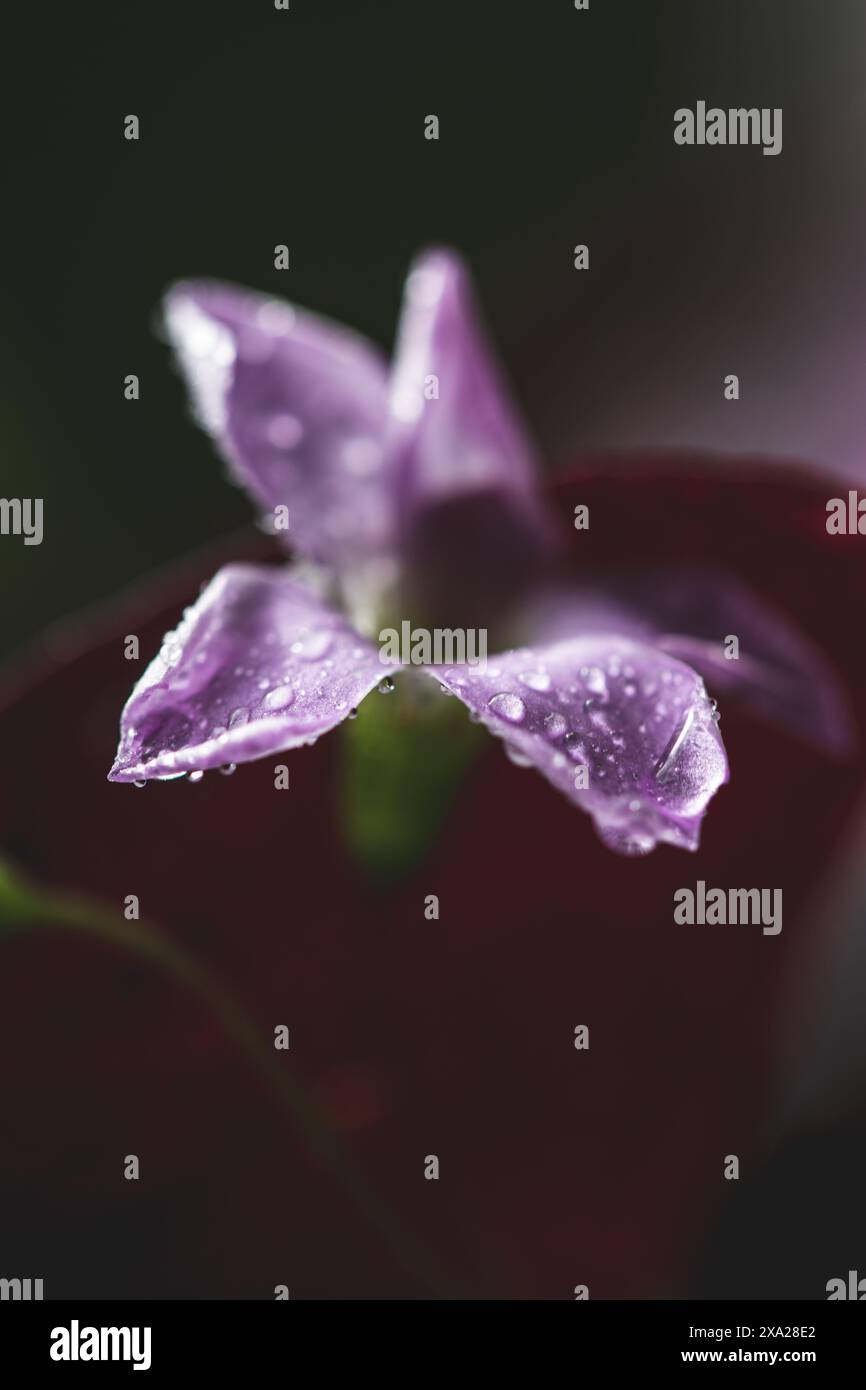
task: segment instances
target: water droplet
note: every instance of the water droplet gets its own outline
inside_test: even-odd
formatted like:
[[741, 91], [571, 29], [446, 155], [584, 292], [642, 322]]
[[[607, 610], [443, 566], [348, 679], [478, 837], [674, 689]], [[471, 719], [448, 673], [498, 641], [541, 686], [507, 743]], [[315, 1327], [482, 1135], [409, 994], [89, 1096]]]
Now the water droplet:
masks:
[[234, 728], [242, 725], [248, 722], [250, 715], [249, 710], [245, 707], [238, 707], [230, 713], [228, 724], [228, 728]]
[[237, 765], [234, 763], [228, 763], [219, 768], [220, 773], [225, 776], [231, 776], [236, 770]]
[[444, 684], [440, 682], [439, 684], [439, 688], [442, 693], [448, 696], [452, 696], [453, 692]]
[[204, 773], [202, 770], [196, 770], [189, 773], [188, 781], [192, 783], [198, 783], [203, 779]]
[[274, 299], [261, 304], [256, 311], [256, 326], [263, 332], [276, 337], [290, 333], [294, 327], [296, 315], [294, 309], [287, 304]]
[[379, 683], [377, 688], [380, 694], [391, 694], [395, 689], [395, 681], [389, 676], [385, 676]]
[[566, 732], [567, 726], [565, 717], [555, 711], [546, 717], [544, 721], [544, 728], [549, 738], [557, 738]]
[[353, 720], [358, 717], [358, 708], [352, 707], [348, 712], [347, 718]]
[[586, 686], [594, 695], [603, 696], [607, 694], [607, 685], [605, 675], [601, 668], [596, 666], [592, 666], [585, 669], [584, 676]]
[[585, 701], [584, 710], [593, 726], [606, 734], [612, 733], [610, 722], [603, 708], [598, 708], [599, 702], [596, 698]]
[[295, 698], [295, 691], [291, 685], [280, 685], [271, 690], [263, 699], [263, 708], [270, 710], [284, 709], [291, 705]]
[[662, 755], [657, 762], [654, 771], [654, 775], [658, 780], [662, 781], [675, 764], [678, 753], [685, 743], [695, 716], [693, 710], [689, 709], [681, 726], [673, 735]]
[[634, 683], [628, 680], [623, 687], [623, 693], [630, 698], [636, 694], [636, 687]]
[[564, 738], [564, 745], [570, 758], [574, 761], [584, 763], [588, 763], [588, 756], [584, 745], [579, 735], [575, 732], [571, 732]]
[[286, 413], [278, 413], [271, 417], [266, 426], [266, 435], [269, 443], [274, 447], [281, 450], [289, 450], [293, 448], [301, 441], [304, 431], [301, 422], [293, 415]]
[[549, 674], [542, 671], [535, 671], [518, 675], [520, 681], [532, 689], [540, 692], [544, 692], [550, 689], [551, 681]]
[[525, 706], [523, 701], [520, 697], [508, 692], [503, 692], [494, 696], [489, 700], [488, 705], [495, 713], [509, 722], [518, 723], [522, 721], [525, 715]]
[[144, 788], [147, 784], [147, 780], [137, 780], [133, 782], [133, 786], [138, 789]]
[[600, 827], [601, 838], [609, 848], [619, 853], [632, 857], [648, 854], [654, 848], [655, 840], [649, 832], [632, 828], [617, 827]]
[[181, 660], [182, 654], [182, 650], [178, 644], [167, 640], [162, 647], [159, 654], [163, 664], [170, 668], [174, 667]]
[[320, 632], [310, 632], [309, 637], [300, 638], [298, 642], [292, 642], [292, 652], [304, 662], [316, 662], [326, 655], [335, 636], [324, 627]]
[[506, 757], [516, 766], [523, 768], [532, 767], [532, 760], [524, 754], [522, 750], [507, 742], [506, 741], [505, 746]]

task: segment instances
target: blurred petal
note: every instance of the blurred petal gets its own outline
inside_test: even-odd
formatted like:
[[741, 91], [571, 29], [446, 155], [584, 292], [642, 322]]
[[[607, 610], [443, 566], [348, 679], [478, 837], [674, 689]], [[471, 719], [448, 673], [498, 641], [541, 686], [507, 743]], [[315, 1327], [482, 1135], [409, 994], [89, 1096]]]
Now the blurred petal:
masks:
[[508, 390], [500, 379], [493, 355], [479, 324], [468, 274], [459, 257], [445, 250], [432, 250], [418, 258], [407, 279], [391, 385], [391, 448], [400, 461], [401, 504], [405, 524], [410, 525], [429, 510], [460, 497], [495, 493], [514, 532], [549, 539], [547, 520], [539, 495], [534, 452], [510, 402]]
[[120, 746], [109, 780], [126, 782], [174, 776], [251, 760], [313, 741], [342, 722], [386, 672], [378, 651], [282, 569], [230, 564], [219, 571], [174, 632], [166, 635], [159, 656], [152, 662], [131, 695], [122, 713]]
[[[639, 589], [644, 610], [656, 625], [658, 645], [698, 669], [712, 692], [737, 698], [763, 718], [787, 728], [815, 745], [843, 756], [857, 744], [855, 726], [840, 679], [818, 646], [799, 631], [793, 620], [729, 575], [690, 572], [655, 580], [644, 578]], [[739, 656], [726, 657], [726, 639], [737, 637]]]
[[578, 586], [562, 587], [537, 594], [523, 612], [521, 627], [530, 640], [544, 642], [564, 640], [575, 634], [616, 631], [650, 643], [692, 666], [705, 680], [712, 694], [736, 700], [766, 721], [785, 728], [818, 747], [843, 756], [856, 745], [856, 731], [841, 680], [816, 643], [800, 631], [791, 617], [727, 573], [687, 569], [642, 573], [638, 581], [608, 578], [605, 593]]
[[647, 645], [624, 638], [597, 635], [496, 656], [485, 670], [473, 665], [428, 669], [494, 733], [505, 739], [513, 759], [535, 767], [576, 804], [591, 814], [601, 838], [611, 848], [626, 854], [646, 854], [662, 841], [690, 850], [697, 847], [701, 820], [712, 795], [727, 778], [727, 762], [712, 706], [701, 679], [687, 666]]
[[393, 491], [386, 484], [387, 468], [382, 446], [387, 402], [386, 368], [375, 349], [359, 336], [286, 303], [227, 285], [209, 282], [182, 282], [170, 289], [165, 302], [166, 328], [188, 383], [196, 416], [216, 441], [238, 480], [268, 513], [278, 506], [289, 507], [289, 531], [277, 531], [294, 550], [342, 570], [391, 543]]

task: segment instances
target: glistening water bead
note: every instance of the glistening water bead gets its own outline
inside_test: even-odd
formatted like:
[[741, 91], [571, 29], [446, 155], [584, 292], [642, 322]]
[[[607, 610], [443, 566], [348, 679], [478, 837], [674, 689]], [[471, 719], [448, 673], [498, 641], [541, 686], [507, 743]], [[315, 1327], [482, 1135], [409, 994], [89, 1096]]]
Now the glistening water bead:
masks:
[[378, 684], [378, 691], [382, 694], [391, 694], [395, 689], [395, 682], [390, 676], [386, 676]]
[[525, 704], [520, 697], [508, 692], [503, 692], [493, 696], [488, 702], [489, 708], [502, 718], [512, 723], [518, 723], [522, 721], [526, 712]]

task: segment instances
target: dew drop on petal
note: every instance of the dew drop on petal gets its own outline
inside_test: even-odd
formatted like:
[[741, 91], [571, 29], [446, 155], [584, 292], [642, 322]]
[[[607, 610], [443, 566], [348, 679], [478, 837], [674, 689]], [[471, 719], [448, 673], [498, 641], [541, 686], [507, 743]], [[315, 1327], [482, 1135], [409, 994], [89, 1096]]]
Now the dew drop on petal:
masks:
[[555, 711], [546, 717], [544, 721], [544, 728], [549, 738], [557, 738], [566, 732], [567, 726], [565, 717]]
[[264, 697], [263, 704], [264, 708], [271, 710], [283, 709], [291, 705], [295, 698], [295, 692], [292, 686], [285, 684], [274, 688]]
[[144, 788], [147, 784], [147, 780], [137, 780], [133, 782], [133, 786], [138, 789]]
[[220, 773], [225, 776], [231, 776], [236, 770], [237, 765], [233, 763], [228, 763], [219, 768]]
[[301, 422], [293, 415], [286, 413], [277, 413], [267, 422], [266, 431], [268, 442], [274, 447], [281, 450], [289, 450], [295, 447], [300, 441], [304, 432]]
[[192, 783], [198, 783], [203, 779], [204, 773], [202, 770], [196, 770], [189, 773], [188, 781]]
[[389, 676], [385, 676], [379, 683], [377, 688], [380, 694], [391, 694], [395, 689], [395, 681]]
[[509, 722], [518, 723], [522, 721], [526, 712], [524, 702], [520, 697], [508, 692], [503, 692], [493, 696], [488, 703], [488, 707], [495, 713]]
[[230, 712], [228, 723], [228, 728], [233, 728], [238, 727], [248, 722], [250, 715], [249, 710], [245, 707], [239, 707]]
[[358, 717], [358, 708], [352, 707], [348, 712], [347, 718], [353, 720]]
[[605, 675], [601, 668], [597, 666], [589, 666], [583, 673], [586, 687], [594, 694], [600, 696], [605, 696], [607, 693], [607, 685]]
[[550, 689], [551, 679], [547, 673], [542, 671], [535, 671], [519, 675], [520, 681], [535, 691], [544, 692]]
[[319, 660], [327, 654], [333, 644], [333, 633], [326, 628], [313, 633], [305, 639], [303, 644], [302, 659], [306, 661], [314, 661]]
[[610, 827], [600, 827], [600, 837], [608, 847], [616, 852], [632, 857], [645, 855], [652, 851], [656, 843], [654, 837], [646, 831], [634, 828]]
[[523, 768], [532, 767], [532, 760], [518, 748], [506, 741], [505, 746], [506, 757], [516, 766]]

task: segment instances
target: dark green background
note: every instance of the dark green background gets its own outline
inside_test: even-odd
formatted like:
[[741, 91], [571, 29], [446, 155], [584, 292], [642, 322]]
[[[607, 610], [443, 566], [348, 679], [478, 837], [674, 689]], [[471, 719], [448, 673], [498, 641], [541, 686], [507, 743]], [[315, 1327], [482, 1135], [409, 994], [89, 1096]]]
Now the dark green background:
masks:
[[[188, 421], [183, 390], [152, 327], [161, 292], [179, 276], [215, 275], [272, 290], [350, 323], [390, 347], [404, 270], [415, 249], [434, 240], [454, 243], [468, 255], [503, 355], [548, 455], [614, 434], [618, 392], [640, 430], [639, 364], [627, 358], [633, 322], [643, 331], [641, 361], [653, 371], [649, 315], [662, 353], [666, 310], [683, 309], [731, 264], [747, 267], [764, 316], [802, 290], [804, 266], [783, 244], [797, 235], [798, 212], [819, 204], [829, 180], [842, 197], [862, 179], [862, 152], [838, 133], [857, 128], [863, 109], [863, 5], [795, 0], [592, 1], [589, 13], [576, 13], [570, 0], [448, 2], [294, 0], [287, 14], [263, 0], [230, 3], [23, 6], [5, 16], [4, 299], [0, 321], [1, 496], [44, 496], [46, 536], [40, 548], [0, 539], [0, 653], [7, 654], [58, 618], [250, 518], [245, 499], [226, 484], [208, 441]], [[672, 110], [697, 99], [785, 107], [785, 152], [775, 161], [752, 151], [722, 151], [686, 167], [672, 141]], [[841, 262], [818, 229], [809, 294], [821, 298], [821, 265]], [[570, 249], [577, 240], [592, 244], [591, 274], [573, 272]], [[125, 403], [121, 386], [128, 371], [141, 375], [141, 401]], [[442, 119], [439, 144], [423, 140], [423, 117], [433, 111]], [[291, 272], [273, 270], [273, 245], [291, 246]], [[696, 359], [715, 373], [711, 349], [701, 358], [682, 340], [683, 371]], [[126, 113], [141, 117], [140, 142], [122, 139]], [[677, 434], [676, 400], [655, 432]], [[705, 433], [723, 443], [724, 420], [712, 416]], [[724, 302], [728, 321], [747, 332], [748, 322]], [[832, 289], [844, 300], [846, 278], [837, 276]]]

